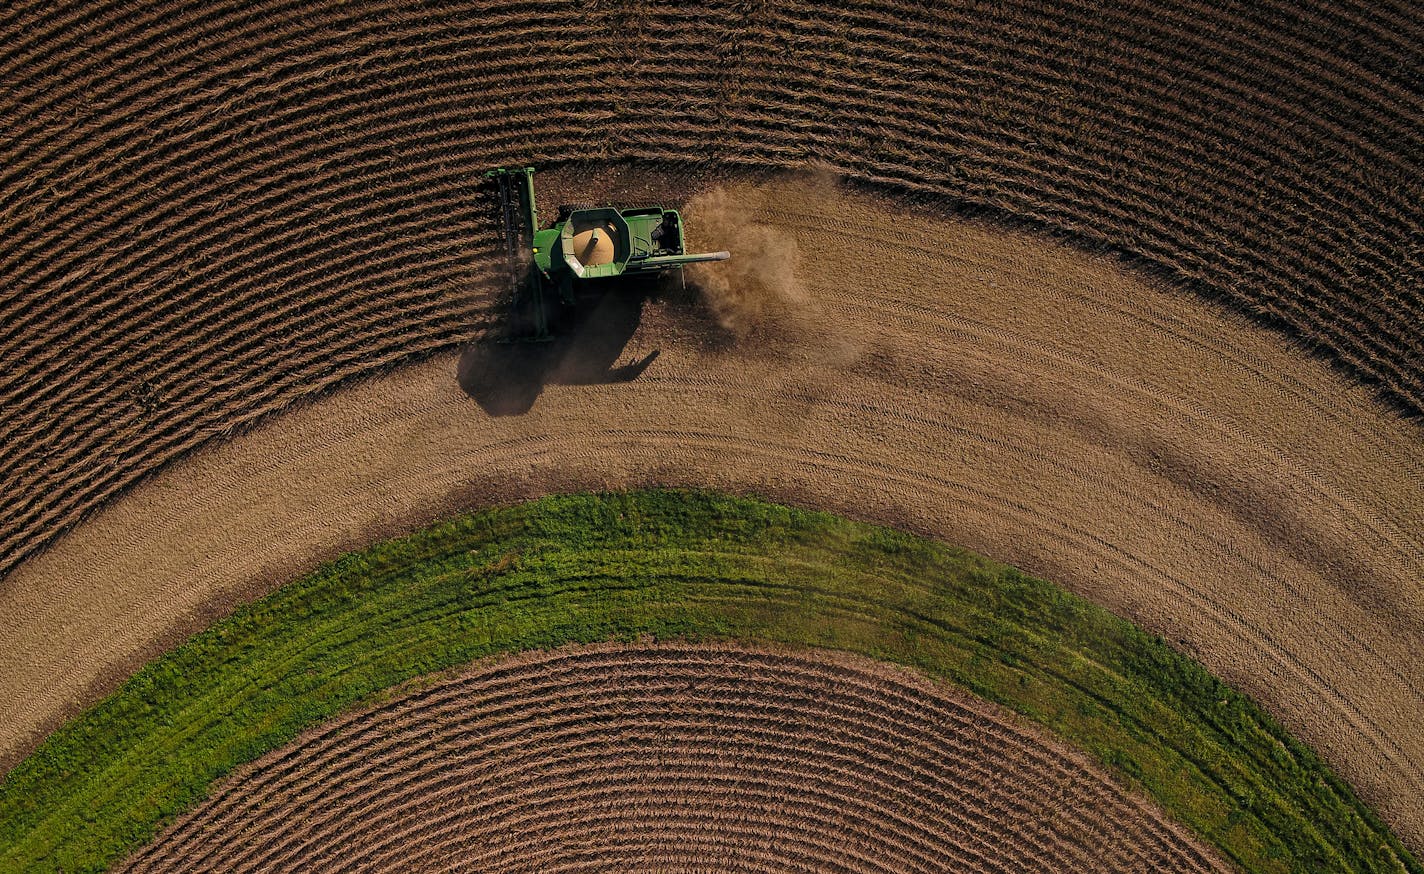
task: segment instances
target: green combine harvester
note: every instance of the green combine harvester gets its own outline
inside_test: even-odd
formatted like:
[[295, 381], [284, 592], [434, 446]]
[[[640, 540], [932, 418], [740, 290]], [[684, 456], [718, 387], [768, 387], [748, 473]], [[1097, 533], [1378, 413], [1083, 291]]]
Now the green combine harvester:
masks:
[[730, 252], [686, 254], [680, 213], [657, 206], [633, 208], [597, 207], [561, 207], [556, 223], [551, 228], [539, 229], [533, 182], [534, 167], [512, 169], [499, 168], [484, 174], [496, 189], [510, 272], [512, 307], [516, 321], [527, 311], [530, 329], [521, 339], [550, 340], [549, 322], [551, 295], [567, 307], [577, 305], [576, 283], [610, 283], [625, 277], [655, 275], [690, 263], [727, 260]]

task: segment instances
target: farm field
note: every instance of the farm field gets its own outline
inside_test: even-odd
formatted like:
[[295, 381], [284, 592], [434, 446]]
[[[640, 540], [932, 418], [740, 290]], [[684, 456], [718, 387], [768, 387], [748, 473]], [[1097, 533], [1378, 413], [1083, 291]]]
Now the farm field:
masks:
[[[502, 356], [530, 354], [491, 343], [353, 387], [284, 417], [158, 478], [15, 572], [0, 596], [0, 633], [15, 644], [0, 653], [0, 685], [12, 708], [3, 745], [15, 753], [166, 647], [247, 599], [310, 569], [311, 563], [464, 507], [570, 490], [663, 483], [746, 490], [933, 535], [1042, 574], [1167, 638], [1260, 702], [1356, 786], [1406, 838], [1418, 832], [1420, 655], [1408, 642], [1421, 614], [1418, 480], [1424, 459], [1416, 427], [1382, 412], [1366, 393], [1234, 318], [1131, 277], [1108, 262], [962, 222], [928, 221], [890, 232], [880, 206], [809, 182], [741, 192], [767, 228], [797, 241], [804, 294], [816, 303], [816, 331], [802, 343], [784, 336], [795, 320], [766, 327], [780, 340], [720, 345], [700, 308], [671, 300], [642, 307], [627, 343], [614, 343], [633, 323], [616, 298], [590, 316], [591, 326], [514, 370]], [[883, 267], [907, 251], [937, 266], [919, 301], [907, 303]], [[849, 226], [863, 235], [854, 260], [805, 257], [843, 244]], [[657, 349], [662, 354], [631, 382], [615, 374]], [[828, 231], [827, 218], [854, 214], [865, 222]], [[502, 404], [528, 410], [521, 415], [489, 415]]]
[[[548, 757], [575, 759], [551, 785], [618, 796], [616, 773], [633, 758], [659, 753], [674, 773], [693, 765], [665, 742], [731, 703], [703, 684], [679, 682], [677, 665], [648, 666], [647, 638], [697, 637], [698, 643], [669, 643], [691, 660], [724, 660], [725, 645], [708, 646], [708, 634], [770, 645], [830, 647], [902, 663], [992, 700], [1083, 748], [1242, 868], [1249, 871], [1418, 870], [1418, 864], [1316, 759], [1253, 705], [1163, 643], [1060, 589], [956, 548], [828, 516], [712, 494], [661, 491], [557, 498], [459, 518], [337, 561], [245, 608], [144, 669], [115, 696], [53, 736], [0, 793], [12, 861], [43, 851], [73, 871], [130, 846], [230, 766], [255, 757], [351, 703], [375, 696], [375, 718], [342, 717], [243, 772], [130, 861], [138, 868], [320, 865], [323, 852], [360, 840], [395, 841], [394, 854], [359, 854], [377, 867], [410, 868], [413, 853], [442, 851], [442, 832], [529, 824], [518, 779], [465, 782], [461, 774], [490, 774], [468, 758], [486, 740], [523, 759], [531, 777]], [[781, 649], [804, 665], [801, 692], [813, 705], [771, 700], [746, 709], [746, 728], [764, 727], [766, 746], [795, 750], [808, 725], [818, 725], [825, 748], [866, 739], [900, 751], [866, 759], [850, 748], [819, 761], [827, 792], [888, 757], [907, 792], [934, 796], [940, 778], [916, 736], [957, 750], [940, 764], [977, 771], [977, 791], [944, 794], [932, 809], [960, 822], [1006, 818], [1002, 831], [920, 832], [919, 848], [991, 870], [1082, 868], [1083, 854], [1102, 853], [1109, 870], [1215, 869], [1214, 857], [1079, 758], [1031, 767], [1025, 760], [1063, 754], [1003, 710], [921, 682], [941, 702], [956, 698], [998, 726], [981, 731], [912, 704], [873, 707], [851, 690], [864, 663]], [[578, 695], [606, 696], [610, 677], [568, 689], [569, 700], [544, 713], [522, 713], [510, 696], [575, 685], [554, 677], [515, 682], [508, 677], [557, 659], [580, 665], [580, 649], [462, 668], [471, 658], [611, 638], [638, 644], [593, 654], [591, 664], [626, 664], [628, 700], [583, 712]], [[926, 827], [935, 816], [883, 797], [876, 803], [845, 797], [840, 824], [803, 810], [801, 834], [821, 841], [902, 810]], [[635, 748], [595, 736], [658, 708], [635, 699], [649, 682], [680, 701]], [[902, 856], [856, 840], [854, 869], [921, 870], [955, 862], [917, 856], [907, 834]], [[740, 821], [754, 823], [777, 807], [753, 791], [762, 778], [724, 759], [726, 789], [746, 789]], [[1079, 780], [1087, 780], [1123, 830], [1115, 837], [1097, 827]], [[555, 860], [580, 843], [640, 838], [581, 832], [544, 842]], [[504, 692], [466, 697], [460, 678], [491, 674]], [[1008, 734], [1040, 751], [1006, 763], [1000, 743]], [[496, 728], [506, 718], [531, 719], [545, 740]], [[851, 730], [838, 720], [869, 708], [882, 727]], [[419, 720], [426, 708], [465, 713], [470, 723]], [[393, 683], [453, 667], [457, 671], [383, 693]], [[427, 818], [410, 810], [431, 805], [449, 815]], [[823, 695], [828, 675], [842, 678], [838, 693]], [[987, 785], [1000, 780], [1006, 795], [982, 797]], [[402, 830], [423, 825], [422, 838], [401, 841]], [[374, 782], [345, 780], [369, 766]], [[713, 795], [689, 792], [686, 802], [713, 801]]]
[[[749, 870], [1185, 870], [1418, 872], [1424, 841], [1424, 42], [1424, 12], [1409, 2], [1120, 3], [857, 0], [842, 4], [299, 0], [16, 1], [0, 12], [0, 871], [376, 867], [679, 868], [736, 848]], [[510, 344], [505, 245], [482, 172], [534, 164], [544, 221], [563, 203], [675, 205], [687, 219], [689, 251], [731, 250], [731, 260], [585, 297], [548, 344]], [[376, 823], [360, 860], [330, 856], [346, 820]], [[647, 811], [679, 799], [690, 806], [659, 832]], [[828, 834], [886, 849], [836, 857]], [[477, 757], [500, 783], [469, 782]]]
[[[324, 869], [355, 853], [386, 869], [472, 865], [490, 870], [540, 872], [557, 863], [609, 868], [632, 858], [647, 869], [672, 870], [723, 859], [723, 870], [816, 871], [852, 865], [868, 871], [1037, 870], [1206, 872], [1231, 870], [1187, 832], [1104, 777], [1101, 769], [974, 700], [872, 661], [772, 651], [664, 645], [537, 653], [515, 664], [491, 665], [360, 716], [346, 718], [249, 768], [118, 870], [127, 871], [258, 870], [275, 865]], [[324, 807], [319, 822], [310, 818], [307, 798]], [[409, 754], [411, 737], [422, 737], [421, 755]], [[386, 784], [396, 767], [401, 773], [398, 788]]]
[[[468, 293], [491, 277], [493, 229], [472, 185], [486, 167], [509, 163], [658, 161], [720, 172], [819, 165], [862, 182], [1064, 233], [1084, 246], [1104, 246], [1269, 324], [1354, 373], [1407, 413], [1424, 411], [1420, 253], [1424, 22], [1408, 2], [1326, 7], [1274, 1], [1240, 9], [1206, 3], [944, 5], [899, 3], [709, 5], [450, 3], [416, 14], [404, 2], [191, 2], [6, 5], [0, 22], [0, 234], [0, 361], [0, 574], [143, 476], [198, 446], [353, 377], [470, 341], [494, 302]], [[593, 99], [569, 97], [568, 83], [615, 75], [648, 111], [620, 112]]]

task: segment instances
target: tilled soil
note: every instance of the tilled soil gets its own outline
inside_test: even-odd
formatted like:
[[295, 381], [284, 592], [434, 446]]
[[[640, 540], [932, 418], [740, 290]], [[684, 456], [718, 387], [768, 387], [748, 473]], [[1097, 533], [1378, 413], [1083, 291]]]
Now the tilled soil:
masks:
[[1424, 724], [1424, 541], [1424, 434], [1376, 405], [1369, 393], [1237, 319], [1125, 275], [1112, 264], [1015, 233], [909, 214], [808, 181], [732, 191], [770, 235], [763, 253], [795, 245], [805, 305], [789, 316], [774, 308], [729, 334], [676, 292], [655, 303], [610, 295], [552, 346], [485, 344], [359, 384], [204, 453], [146, 484], [16, 571], [0, 591], [0, 747], [11, 762], [41, 735], [182, 635], [327, 558], [456, 510], [565, 490], [675, 483], [754, 493], [944, 538], [1053, 579], [1164, 636], [1264, 705], [1356, 787], [1416, 851], [1424, 844]]
[[230, 776], [203, 802], [117, 870], [135, 872], [242, 871], [612, 871], [645, 870], [861, 872], [1224, 872], [1232, 869], [1152, 804], [1127, 793], [1083, 755], [972, 696], [869, 660], [813, 651], [641, 644], [569, 648], [493, 661], [320, 728]]
[[0, 3], [0, 523], [0, 575], [162, 464], [340, 382], [468, 341], [490, 301], [462, 294], [488, 272], [490, 227], [471, 189], [492, 164], [646, 160], [745, 170], [822, 165], [876, 187], [914, 192], [947, 207], [986, 210], [1120, 251], [1275, 327], [1352, 371], [1409, 412], [1424, 411], [1423, 275], [1424, 193], [1424, 19], [1413, 2], [1030, 2], [954, 4], [875, 0], [834, 3], [638, 4], [456, 0], [414, 5], [402, 0], [182, 0], [53, 2]]

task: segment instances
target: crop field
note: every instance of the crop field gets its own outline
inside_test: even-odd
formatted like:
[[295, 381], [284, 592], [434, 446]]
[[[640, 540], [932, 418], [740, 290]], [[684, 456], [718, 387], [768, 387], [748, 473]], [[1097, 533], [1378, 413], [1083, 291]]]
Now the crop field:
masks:
[[[335, 866], [336, 822], [385, 816], [366, 840], [427, 841], [429, 855], [371, 865], [592, 870], [681, 868], [735, 848], [746, 870], [1419, 870], [1424, 821], [1424, 178], [1424, 15], [1410, 3], [941, 4], [389, 2], [21, 3], [0, 11], [0, 870], [100, 870], [127, 858], [133, 869]], [[321, 651], [341, 625], [298, 597], [309, 586], [378, 553], [409, 589], [381, 596], [393, 623], [431, 569], [385, 540], [547, 494], [690, 488], [597, 499], [688, 520], [698, 591], [662, 588], [658, 549], [586, 570], [603, 598], [573, 620], [537, 603], [584, 578], [549, 565], [429, 640], [428, 657], [392, 664], [397, 625], [305, 669], [341, 682], [302, 686], [299, 654], [269, 636], [248, 638], [262, 670], [185, 682], [184, 663], [262, 604], [271, 625]], [[497, 224], [479, 174], [493, 166], [534, 165], [545, 219], [565, 202], [659, 203], [683, 209], [692, 248], [734, 252], [673, 282], [587, 301], [549, 345], [504, 344], [506, 277]], [[844, 525], [889, 525], [912, 553], [964, 547], [1065, 588], [1031, 588], [1042, 610], [1087, 599], [1008, 657], [984, 642], [925, 655], [936, 634], [895, 613], [866, 635], [885, 568], [867, 567], [837, 602], [823, 588], [864, 555], [817, 551], [800, 570], [767, 553], [782, 582], [763, 590], [758, 561], [724, 570], [719, 550], [747, 533], [717, 525], [784, 512], [844, 548]], [[946, 587], [959, 568], [918, 570], [913, 616], [958, 608], [989, 628], [1011, 607], [988, 588], [957, 602]], [[1147, 651], [1180, 660], [1144, 679], [1167, 711], [1192, 698], [1185, 725], [1140, 713], [1114, 677]], [[298, 689], [290, 710], [214, 709], [242, 684]], [[1084, 670], [1108, 690], [1045, 707], [1031, 695]], [[484, 630], [506, 610], [555, 623], [493, 643]], [[702, 488], [802, 507], [699, 516], [723, 498]], [[495, 764], [498, 788], [441, 776], [472, 756]], [[816, 770], [818, 726], [835, 723], [844, 769]], [[1135, 642], [1102, 652], [1083, 642], [1112, 614]], [[885, 852], [834, 857], [825, 821]], [[891, 748], [921, 780], [883, 794]], [[658, 832], [647, 812], [673, 798], [688, 806]], [[429, 746], [403, 771], [401, 743], [429, 732]], [[518, 782], [523, 767], [551, 768], [547, 787]], [[516, 741], [491, 748], [477, 734], [494, 725]], [[720, 760], [708, 744], [719, 735], [741, 738]], [[94, 749], [85, 767], [53, 750]]]
[[[967, 5], [937, 12], [920, 3], [710, 5], [447, 3], [419, 15], [402, 3], [270, 3], [10, 4], [0, 15], [0, 240], [0, 359], [0, 442], [0, 573], [148, 472], [203, 443], [345, 379], [472, 339], [493, 302], [469, 293], [488, 272], [491, 229], [471, 190], [479, 172], [497, 164], [640, 159], [728, 169], [821, 165], [855, 179], [1024, 220], [1123, 252], [1267, 322], [1357, 373], [1411, 414], [1424, 409], [1419, 203], [1424, 202], [1419, 75], [1424, 26], [1408, 3], [1312, 9], [1281, 1], [1236, 11], [1210, 4]], [[635, 113], [570, 93], [570, 84], [620, 77]]]
[[574, 650], [488, 667], [322, 729], [293, 748], [261, 759], [121, 868], [127, 872], [330, 868], [356, 853], [376, 867], [430, 870], [463, 865], [497, 871], [544, 871], [569, 853], [586, 867], [615, 867], [628, 858], [656, 871], [695, 867], [707, 858], [741, 860], [746, 869], [819, 871], [849, 866], [868, 871], [1031, 870], [1208, 872], [1230, 870], [1158, 810], [1126, 795], [1091, 764], [971, 699], [870, 662], [823, 661], [786, 653], [675, 646]]
[[[1415, 426], [1383, 415], [1367, 394], [1236, 320], [1117, 271], [1100, 260], [1037, 245], [1033, 238], [922, 217], [912, 230], [885, 230], [896, 212], [814, 182], [728, 188], [767, 232], [789, 236], [799, 253], [830, 251], [855, 229], [857, 260], [801, 258], [798, 285], [784, 296], [814, 300], [816, 310], [725, 348], [700, 314], [675, 300], [641, 306], [611, 299], [588, 316], [595, 328], [534, 349], [489, 343], [341, 391], [198, 458], [117, 504], [111, 511], [16, 570], [0, 595], [0, 685], [16, 691], [2, 746], [17, 753], [156, 654], [249, 598], [302, 574], [312, 563], [459, 509], [571, 490], [677, 483], [752, 492], [910, 529], [983, 552], [1064, 584], [1184, 647], [1220, 677], [1257, 698], [1407, 834], [1419, 817], [1424, 666], [1409, 637], [1423, 613], [1419, 490], [1424, 454]], [[936, 268], [910, 303], [885, 270], [910, 256]], [[657, 351], [656, 362], [630, 382], [617, 372]], [[831, 229], [819, 217], [851, 215]]]
[[[290, 822], [280, 835], [247, 830], [284, 798], [324, 823], [345, 796], [404, 792], [377, 839], [394, 838], [423, 820], [401, 808], [485, 798], [477, 784], [458, 789], [478, 727], [365, 723], [349, 733], [332, 723], [290, 748], [298, 733], [373, 695], [380, 713], [404, 713], [449, 691], [439, 673], [491, 655], [597, 641], [696, 638], [848, 651], [903, 664], [988, 699], [1087, 751], [1113, 774], [1217, 849], [1204, 853], [1161, 831], [1133, 847], [1072, 823], [1085, 812], [997, 804], [978, 795], [942, 798], [937, 807], [973, 821], [1005, 816], [1009, 830], [1050, 819], [1041, 854], [993, 839], [965, 841], [959, 852], [983, 854], [985, 870], [1033, 865], [1073, 871], [1080, 852], [1121, 853], [1122, 870], [1151, 870], [1150, 858], [1170, 851], [1174, 870], [1217, 856], [1254, 871], [1419, 871], [1419, 865], [1351, 791], [1256, 706], [1154, 637], [1058, 588], [956, 548], [833, 517], [707, 493], [658, 491], [599, 496], [563, 496], [452, 520], [339, 560], [237, 612], [148, 666], [109, 699], [54, 734], [0, 789], [0, 866], [49, 857], [68, 870], [91, 870], [142, 844], [157, 825], [205, 794], [209, 781], [271, 749], [278, 771], [324, 737], [361, 767], [363, 746], [391, 743], [409, 759], [371, 757], [376, 784], [346, 787], [313, 774], [306, 783], [258, 799], [243, 791], [244, 771], [204, 803], [223, 808], [211, 821], [204, 805], [133, 859], [135, 865], [188, 857], [187, 839], [207, 846], [251, 839], [254, 862], [320, 845], [334, 836], [326, 824]], [[505, 740], [532, 765], [544, 757], [600, 755], [593, 736], [539, 742], [517, 732]], [[705, 700], [697, 686], [667, 681], [684, 704], [658, 724], [675, 733]], [[491, 818], [515, 828], [526, 820], [504, 803], [442, 823], [455, 833]], [[970, 761], [1000, 756], [984, 736], [941, 723]], [[600, 714], [581, 718], [572, 703], [540, 724], [570, 719], [591, 733], [615, 724]], [[1061, 772], [1049, 769], [1025, 780], [1050, 797], [1073, 790]], [[843, 827], [905, 808], [888, 802], [861, 808], [847, 800]], [[398, 847], [376, 867], [408, 871], [418, 842]], [[1123, 800], [1123, 836], [1137, 834], [1132, 806], [1161, 822], [1150, 806]], [[507, 703], [465, 701], [470, 719], [499, 716]], [[561, 838], [573, 845], [602, 841], [596, 829]], [[756, 819], [766, 800], [747, 796], [742, 817]], [[887, 856], [870, 870], [917, 870]], [[931, 793], [936, 779], [920, 773], [912, 791]], [[994, 768], [986, 773], [1017, 787], [1020, 777]], [[866, 837], [860, 852], [875, 857], [875, 839]], [[658, 750], [663, 742], [654, 731], [642, 741]], [[777, 711], [790, 732], [790, 702]], [[902, 756], [922, 755], [906, 740]]]

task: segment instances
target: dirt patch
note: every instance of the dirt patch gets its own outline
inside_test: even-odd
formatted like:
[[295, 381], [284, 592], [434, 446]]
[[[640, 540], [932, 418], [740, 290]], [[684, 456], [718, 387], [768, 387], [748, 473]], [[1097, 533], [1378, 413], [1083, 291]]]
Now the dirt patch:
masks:
[[[521, 415], [492, 416], [457, 381], [458, 355], [449, 355], [354, 386], [198, 456], [140, 488], [16, 571], [0, 590], [0, 745], [10, 761], [166, 640], [201, 627], [204, 617], [293, 577], [319, 561], [448, 512], [563, 490], [663, 484], [721, 487], [885, 523], [960, 544], [1059, 582], [1172, 641], [1258, 701], [1356, 787], [1417, 850], [1424, 835], [1424, 690], [1424, 495], [1424, 433], [1378, 407], [1366, 391], [1233, 318], [1126, 274], [1108, 260], [1084, 256], [1030, 236], [911, 213], [817, 185], [768, 184], [732, 192], [753, 207], [756, 220], [796, 238], [799, 277], [818, 309], [821, 335], [851, 339], [860, 353], [841, 364], [773, 344], [707, 345], [708, 315], [693, 302], [649, 301], [638, 316], [618, 351], [599, 346], [586, 371], [596, 376], [658, 356], [632, 378], [549, 381]], [[816, 249], [854, 257], [804, 258]]]
[[593, 870], [824, 871], [888, 872], [975, 871], [1227, 872], [1231, 868], [1148, 801], [1128, 794], [1083, 755], [986, 703], [904, 671], [844, 654], [680, 644], [570, 647], [491, 661], [310, 732], [231, 776], [204, 802], [117, 870], [137, 872], [300, 870], [436, 871], [444, 866], [501, 871]]

